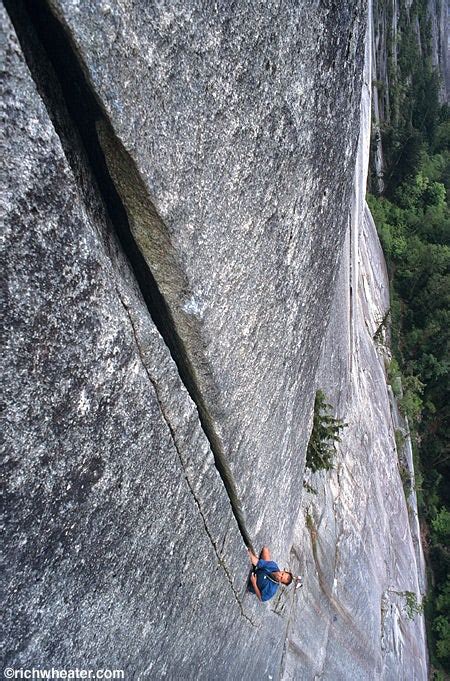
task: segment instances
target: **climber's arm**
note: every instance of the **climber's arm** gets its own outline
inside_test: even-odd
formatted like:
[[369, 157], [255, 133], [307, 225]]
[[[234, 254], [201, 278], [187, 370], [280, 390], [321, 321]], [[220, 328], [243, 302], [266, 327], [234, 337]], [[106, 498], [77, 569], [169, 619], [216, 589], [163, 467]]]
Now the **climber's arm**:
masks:
[[262, 600], [262, 597], [260, 589], [258, 588], [256, 576], [253, 572], [250, 577], [250, 580], [254, 589], [255, 593], [260, 601]]
[[258, 562], [258, 558], [249, 547], [248, 552], [249, 558], [252, 565], [255, 566], [256, 566]]

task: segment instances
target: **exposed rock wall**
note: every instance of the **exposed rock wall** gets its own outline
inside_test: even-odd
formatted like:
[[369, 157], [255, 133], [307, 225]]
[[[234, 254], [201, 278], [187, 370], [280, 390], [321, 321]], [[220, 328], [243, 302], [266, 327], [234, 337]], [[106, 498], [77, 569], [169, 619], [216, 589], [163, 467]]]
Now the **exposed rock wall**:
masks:
[[[10, 666], [112, 668], [124, 669], [128, 677], [144, 673], [153, 678], [184, 669], [186, 678], [193, 678], [193, 668], [213, 663], [219, 674], [233, 668], [231, 652], [242, 637], [244, 650], [251, 644], [247, 631], [255, 630], [241, 607], [242, 561], [238, 561], [241, 539], [194, 406], [179, 379], [176, 367], [150, 318], [132, 274], [118, 244], [88, 168], [81, 157], [78, 177], [73, 173], [22, 58], [14, 33], [2, 11], [7, 76], [4, 103], [6, 121], [8, 182], [2, 205], [6, 227], [8, 293], [6, 311], [10, 361], [7, 372], [8, 520], [6, 576], [8, 592], [5, 660]], [[261, 657], [264, 636], [251, 642], [257, 658], [242, 655], [238, 668], [261, 672], [267, 662]], [[202, 647], [204, 628], [214, 609], [216, 613], [209, 622], [208, 657]]]
[[[100, 138], [111, 173], [124, 201], [132, 230], [165, 299], [182, 343], [181, 354], [186, 360], [214, 440], [213, 448], [228, 462], [237, 486], [237, 495], [247, 515], [249, 535], [257, 541], [275, 533], [275, 551], [285, 550], [293, 531], [289, 520], [278, 521], [278, 508], [284, 507], [287, 519], [296, 511], [302, 472], [302, 460], [318, 353], [328, 314], [339, 249], [345, 230], [355, 152], [365, 20], [362, 2], [354, 2], [346, 8], [317, 8], [311, 4], [261, 7], [224, 5], [207, 11], [201, 3], [142, 8], [129, 2], [99, 13], [98, 3], [55, 2], [55, 11], [66, 26], [91, 83], [160, 220], [171, 262], [165, 261], [149, 238], [131, 187], [126, 187], [127, 165], [114, 140], [100, 131]], [[261, 507], [258, 501], [270, 494], [272, 504]]]
[[244, 593], [247, 570], [243, 538], [269, 543], [279, 561], [297, 569], [298, 557], [290, 550], [301, 498], [304, 458], [321, 342], [326, 328], [349, 211], [358, 132], [366, 14], [364, 1], [341, 6], [305, 2], [301, 5], [219, 5], [85, 2], [6, 2], [15, 30], [2, 9], [8, 176], [4, 204], [8, 258], [7, 327], [10, 333], [7, 426], [10, 512], [6, 550], [9, 595], [6, 662], [11, 666], [116, 667], [137, 678], [279, 678], [290, 597], [283, 594], [267, 607]]
[[335, 457], [334, 469], [330, 472], [306, 473], [306, 481], [314, 491], [305, 491], [293, 549], [299, 554], [306, 587], [297, 593], [290, 615], [282, 672], [282, 679], [297, 679], [300, 667], [305, 678], [338, 679], [428, 679], [424, 619], [419, 613], [411, 620], [406, 613], [406, 592], [413, 592], [419, 604], [425, 592], [425, 569], [418, 526], [417, 507], [414, 488], [404, 491], [399, 469], [404, 460], [413, 479], [414, 473], [408, 437], [401, 452], [396, 451], [395, 430], [405, 427], [386, 381], [385, 361], [389, 354], [385, 321], [389, 306], [389, 282], [383, 255], [372, 218], [364, 200], [369, 148], [371, 75], [370, 60], [371, 46], [368, 42], [361, 114], [361, 137], [356, 169], [352, 217], [343, 251], [330, 322], [324, 342], [317, 387], [324, 390], [339, 417], [347, 423]]
[[[402, 591], [423, 592], [424, 577], [413, 495], [404, 501], [392, 430], [402, 424], [386, 388], [383, 362], [372, 340], [388, 307], [386, 272], [373, 224], [364, 208], [371, 77], [367, 70], [360, 111], [366, 7], [356, 1], [338, 9], [326, 3], [278, 7], [223, 4], [206, 9], [196, 2], [166, 5], [61, 1], [7, 4], [22, 45], [2, 9], [8, 182], [2, 205], [6, 220], [7, 327], [9, 334], [7, 445], [9, 517], [6, 546], [8, 599], [5, 661], [11, 666], [124, 668], [127, 678], [248, 679], [374, 679], [426, 679], [423, 619], [405, 620]], [[324, 387], [349, 425], [338, 453], [336, 471], [309, 480], [319, 493], [301, 498], [305, 449], [316, 384]], [[283, 592], [266, 607], [245, 593], [246, 563], [243, 538], [269, 543], [278, 559], [306, 576], [303, 591]], [[370, 69], [370, 41], [366, 42], [366, 69]]]
[[[396, 86], [392, 81], [397, 78], [398, 59], [402, 36], [399, 26], [401, 20], [412, 24], [420, 55], [424, 60], [431, 57], [431, 62], [440, 75], [440, 87], [439, 96], [442, 103], [448, 102], [450, 89], [450, 64], [448, 36], [449, 24], [447, 3], [436, 0], [428, 0], [426, 10], [420, 20], [417, 8], [412, 13], [412, 2], [401, 3], [397, 0], [389, 0], [385, 2], [373, 0], [371, 14], [373, 22], [372, 43], [372, 61], [373, 65], [372, 86], [372, 108], [373, 117], [372, 144], [373, 168], [375, 180], [374, 190], [381, 194], [384, 189], [383, 173], [384, 165], [380, 129], [385, 125], [396, 125], [399, 116], [398, 103], [392, 101], [391, 94]], [[424, 41], [421, 36], [426, 36]]]
[[431, 30], [432, 64], [438, 68], [441, 76], [441, 101], [448, 102], [450, 95], [450, 76], [449, 31], [449, 14], [448, 5], [440, 0], [428, 0], [427, 12]]
[[[8, 619], [6, 661], [10, 666], [120, 668], [132, 679], [426, 678], [423, 620], [406, 621], [401, 591], [423, 591], [424, 577], [413, 495], [405, 503], [392, 433], [401, 423], [386, 386], [383, 361], [372, 340], [389, 305], [386, 272], [374, 227], [363, 205], [370, 121], [371, 41], [366, 39], [366, 8], [364, 2], [265, 4], [138, 3], [7, 1], [15, 29], [2, 9], [8, 183], [2, 205], [6, 223], [7, 325], [9, 336], [7, 435], [10, 509], [7, 544]], [[309, 480], [319, 494], [302, 496], [304, 458], [316, 385], [323, 386], [348, 424], [333, 473]], [[277, 559], [306, 576], [303, 591], [281, 593], [265, 607], [244, 592], [247, 573], [244, 539], [270, 544]]]
[[[326, 393], [338, 414], [348, 425], [343, 432], [333, 471], [306, 475], [306, 481], [318, 493], [305, 492], [294, 549], [301, 555], [305, 587], [296, 597], [287, 636], [283, 670], [283, 679], [296, 679], [299, 667], [304, 670], [305, 678], [394, 679], [428, 679], [424, 616], [417, 614], [410, 620], [406, 610], [406, 592], [413, 592], [419, 604], [425, 592], [425, 573], [414, 491], [404, 492], [400, 471], [403, 453], [396, 452], [395, 431], [398, 427], [398, 413], [386, 382], [383, 350], [374, 339], [389, 305], [388, 282], [383, 257], [371, 216], [366, 208], [357, 233], [347, 241], [335, 297], [334, 312], [325, 343], [318, 384]], [[352, 259], [355, 244], [359, 261], [358, 285], [356, 289], [353, 324], [349, 314]], [[409, 459], [410, 473], [415, 474]]]

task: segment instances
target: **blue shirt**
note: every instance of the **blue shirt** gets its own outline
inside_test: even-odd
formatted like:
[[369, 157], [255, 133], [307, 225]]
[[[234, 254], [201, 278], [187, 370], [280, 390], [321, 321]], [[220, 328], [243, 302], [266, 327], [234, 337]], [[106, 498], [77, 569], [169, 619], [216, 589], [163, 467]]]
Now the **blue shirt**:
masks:
[[[278, 565], [273, 561], [265, 561], [260, 559], [256, 566], [256, 575], [257, 585], [261, 593], [261, 597], [262, 601], [266, 601], [270, 599], [274, 596], [278, 589], [279, 584], [271, 579], [270, 578], [270, 573], [279, 571]], [[255, 592], [251, 583], [249, 583], [248, 591], [255, 593]]]

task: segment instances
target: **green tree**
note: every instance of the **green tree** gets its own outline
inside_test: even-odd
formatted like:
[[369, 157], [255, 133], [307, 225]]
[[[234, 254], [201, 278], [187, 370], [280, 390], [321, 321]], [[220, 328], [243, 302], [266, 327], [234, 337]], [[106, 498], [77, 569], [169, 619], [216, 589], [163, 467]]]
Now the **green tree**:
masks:
[[[431, 522], [434, 532], [438, 541], [445, 542], [450, 539], [450, 512], [444, 507], [442, 507]], [[447, 604], [450, 605], [450, 588], [447, 584], [447, 589], [446, 593], [448, 598]]]
[[326, 397], [322, 390], [317, 390], [315, 398], [313, 420], [313, 426], [307, 450], [306, 461], [306, 466], [314, 472], [323, 469], [328, 470], [332, 468], [332, 460], [335, 449], [335, 444], [340, 441], [340, 432], [346, 425], [343, 421], [332, 416], [330, 412], [332, 408], [326, 401]]

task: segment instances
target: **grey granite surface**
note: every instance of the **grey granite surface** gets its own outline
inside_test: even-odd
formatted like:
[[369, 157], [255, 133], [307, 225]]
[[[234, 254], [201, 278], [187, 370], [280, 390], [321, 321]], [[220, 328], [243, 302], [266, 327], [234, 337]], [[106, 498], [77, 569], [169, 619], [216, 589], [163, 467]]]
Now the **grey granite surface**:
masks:
[[[335, 284], [350, 218], [360, 118], [366, 15], [365, 3], [164, 3], [55, 0], [7, 3], [22, 46], [2, 9], [4, 64], [4, 129], [7, 157], [4, 191], [7, 355], [6, 428], [8, 478], [6, 662], [11, 666], [120, 668], [132, 679], [277, 679], [294, 669], [292, 678], [310, 678], [311, 668], [301, 656], [291, 661], [292, 625], [315, 639], [308, 652], [333, 671], [340, 659], [342, 678], [357, 678], [362, 668], [342, 650], [330, 661], [330, 624], [295, 611], [298, 593], [283, 591], [266, 606], [245, 592], [247, 569], [243, 530], [257, 547], [268, 543], [281, 567], [303, 568], [309, 548], [298, 543], [304, 462], [322, 344], [329, 320], [349, 311]], [[350, 631], [368, 641], [365, 613], [360, 596], [346, 602], [340, 637]], [[361, 537], [354, 549], [362, 580], [367, 567]], [[323, 558], [328, 564], [337, 549], [331, 534]], [[55, 73], [47, 58], [54, 45], [59, 65]], [[316, 599], [313, 577], [302, 593]], [[53, 19], [39, 23], [38, 15], [50, 7]], [[382, 485], [385, 473], [381, 464], [374, 484]], [[347, 337], [338, 331], [336, 349]]]

